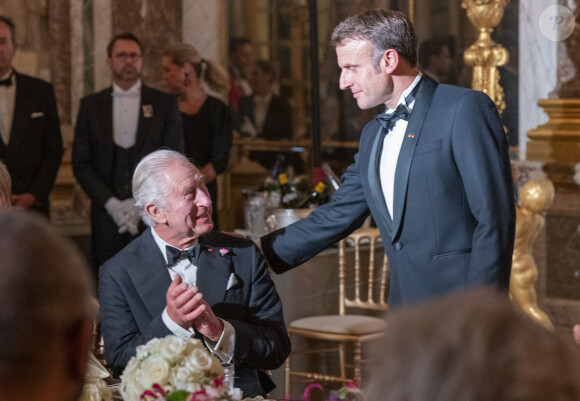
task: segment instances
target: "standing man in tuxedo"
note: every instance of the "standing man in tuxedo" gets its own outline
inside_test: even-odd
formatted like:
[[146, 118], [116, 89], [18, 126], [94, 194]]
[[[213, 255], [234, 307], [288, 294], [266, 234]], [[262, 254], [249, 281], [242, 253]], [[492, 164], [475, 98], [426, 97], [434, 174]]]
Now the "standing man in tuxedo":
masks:
[[0, 14], [0, 159], [4, 161], [12, 178], [12, 202], [14, 206], [27, 210], [31, 209], [39, 211], [49, 216], [49, 198], [61, 161], [63, 149], [59, 120], [53, 86], [45, 81], [18, 73], [12, 66], [12, 60], [18, 47], [15, 38], [15, 25], [9, 17]]
[[169, 150], [159, 150], [145, 157], [136, 168], [133, 180], [133, 193], [144, 222], [150, 227], [134, 241], [102, 266], [100, 270], [99, 299], [107, 362], [118, 375], [135, 353], [136, 347], [154, 338], [172, 334], [183, 337], [199, 337], [223, 363], [233, 362], [235, 366], [235, 386], [242, 389], [245, 397], [264, 395], [272, 389], [272, 383], [262, 370], [274, 369], [280, 366], [289, 354], [290, 346], [282, 311], [282, 304], [271, 279], [264, 259], [256, 245], [251, 241], [213, 231], [211, 200], [200, 171], [180, 153]]
[[97, 93], [84, 97], [81, 102], [75, 129], [72, 158], [74, 174], [79, 183], [91, 200], [92, 257], [96, 276], [99, 266], [127, 245], [139, 232], [139, 211], [135, 206], [131, 191], [131, 178], [135, 166], [142, 157], [164, 146], [181, 152], [184, 148], [182, 121], [175, 97], [143, 85], [140, 79], [142, 68], [143, 49], [139, 40], [131, 33], [114, 36], [107, 48], [107, 62], [112, 74], [113, 85]]
[[469, 287], [489, 285], [508, 290], [515, 230], [515, 203], [507, 140], [495, 105], [485, 93], [434, 82], [417, 70], [416, 42], [413, 25], [403, 13], [387, 10], [370, 10], [348, 18], [335, 28], [332, 38], [341, 70], [340, 89], [351, 91], [361, 110], [384, 104], [387, 110], [368, 123], [362, 131], [358, 153], [342, 178], [342, 184], [329, 203], [318, 208], [307, 218], [263, 237], [260, 241], [268, 261], [278, 274], [304, 262], [359, 227], [370, 212], [379, 227], [390, 266], [389, 303], [393, 306], [412, 303]]

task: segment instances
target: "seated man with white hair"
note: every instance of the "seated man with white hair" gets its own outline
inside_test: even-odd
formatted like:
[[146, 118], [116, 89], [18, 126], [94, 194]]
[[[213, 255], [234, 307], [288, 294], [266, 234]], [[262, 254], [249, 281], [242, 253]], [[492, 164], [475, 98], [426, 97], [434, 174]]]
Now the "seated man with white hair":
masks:
[[105, 354], [109, 365], [117, 376], [136, 352], [136, 347], [154, 338], [172, 334], [184, 337], [199, 337], [223, 363], [235, 363], [235, 387], [241, 388], [245, 397], [254, 397], [268, 393], [274, 387], [263, 371], [279, 367], [289, 354], [290, 344], [284, 321], [281, 302], [260, 251], [251, 240], [230, 236], [214, 231], [211, 218], [212, 204], [201, 173], [186, 157], [176, 151], [158, 150], [143, 158], [136, 168], [133, 177], [133, 195], [148, 229], [100, 268], [99, 294], [102, 330], [105, 342]]

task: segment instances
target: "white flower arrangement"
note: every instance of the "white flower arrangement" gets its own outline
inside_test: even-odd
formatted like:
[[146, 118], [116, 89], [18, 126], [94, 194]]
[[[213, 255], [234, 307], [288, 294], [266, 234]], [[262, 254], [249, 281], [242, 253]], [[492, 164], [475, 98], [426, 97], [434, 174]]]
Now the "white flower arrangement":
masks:
[[82, 392], [78, 400], [81, 401], [112, 401], [112, 393], [109, 387], [106, 382], [102, 379], [98, 377], [92, 377], [85, 382], [83, 386]]
[[156, 400], [174, 399], [171, 394], [178, 393], [186, 396], [185, 400], [232, 401], [227, 389], [222, 385], [224, 373], [219, 360], [210, 353], [199, 340], [190, 338], [182, 338], [170, 335], [162, 339], [156, 338], [151, 340], [146, 344], [137, 347], [135, 356], [130, 360], [121, 377], [120, 393], [125, 401]]

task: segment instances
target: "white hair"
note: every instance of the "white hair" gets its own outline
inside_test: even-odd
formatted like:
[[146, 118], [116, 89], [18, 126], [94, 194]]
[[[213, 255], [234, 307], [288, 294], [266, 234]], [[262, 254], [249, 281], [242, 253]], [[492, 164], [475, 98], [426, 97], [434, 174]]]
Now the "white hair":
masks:
[[145, 224], [151, 227], [155, 226], [155, 221], [148, 213], [146, 209], [147, 204], [153, 204], [163, 210], [168, 210], [167, 198], [172, 193], [173, 183], [167, 174], [175, 164], [179, 164], [187, 167], [194, 171], [199, 171], [183, 154], [172, 150], [164, 149], [155, 151], [144, 157], [139, 163], [134, 171], [132, 190], [136, 206], [141, 209], [141, 216]]

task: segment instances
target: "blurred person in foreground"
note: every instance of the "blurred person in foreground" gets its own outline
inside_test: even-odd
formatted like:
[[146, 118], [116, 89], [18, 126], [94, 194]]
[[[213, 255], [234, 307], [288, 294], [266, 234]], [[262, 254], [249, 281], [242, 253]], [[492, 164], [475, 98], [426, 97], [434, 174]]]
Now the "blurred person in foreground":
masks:
[[172, 334], [182, 337], [195, 337], [203, 340], [208, 349], [224, 363], [233, 363], [235, 367], [235, 387], [241, 388], [245, 397], [264, 395], [273, 389], [273, 384], [263, 370], [279, 368], [289, 354], [290, 345], [284, 321], [281, 302], [264, 260], [257, 247], [251, 240], [230, 236], [214, 231], [211, 216], [212, 204], [201, 173], [185, 156], [171, 150], [159, 150], [145, 157], [136, 168], [133, 180], [133, 192], [143, 219], [150, 228], [101, 267], [99, 291], [102, 330], [105, 342], [106, 358], [115, 375], [119, 375], [136, 351], [136, 347], [154, 338]]
[[228, 85], [228, 76], [226, 70], [214, 61], [204, 59], [195, 48], [188, 44], [182, 43], [165, 50], [162, 57], [163, 79], [170, 91], [178, 95], [178, 101], [182, 119], [185, 144], [184, 154], [196, 164], [204, 176], [204, 182], [210, 194], [213, 207], [212, 220], [216, 229], [218, 228], [218, 193], [217, 176], [225, 171], [228, 164], [232, 140], [232, 131], [231, 114], [226, 104], [214, 97], [207, 94], [203, 88], [202, 82], [217, 91], [226, 89]]
[[358, 153], [342, 177], [342, 183], [329, 202], [317, 208], [305, 219], [261, 237], [261, 246], [274, 272], [282, 273], [303, 263], [360, 227], [370, 213], [379, 228], [389, 263], [389, 306], [394, 307], [412, 303], [472, 287], [490, 285], [508, 291], [515, 232], [515, 203], [508, 144], [496, 106], [485, 93], [435, 82], [417, 70], [416, 39], [413, 26], [407, 16], [397, 11], [379, 9], [366, 11], [343, 20], [335, 29], [332, 38], [341, 72], [339, 84], [342, 90], [350, 91], [362, 110], [384, 105], [387, 110], [370, 121], [362, 131]]
[[400, 309], [388, 315], [389, 325], [384, 337], [376, 342], [365, 398], [369, 400], [396, 401], [545, 401], [549, 400], [576, 401], [580, 399], [580, 352], [575, 347], [572, 340], [542, 327], [510, 302], [508, 295], [487, 287], [450, 295], [440, 299]]
[[74, 245], [64, 238], [37, 216], [11, 211], [0, 212], [0, 306], [0, 378], [1, 400], [14, 401], [74, 401], [79, 396], [85, 377], [89, 347], [92, 337], [93, 319], [97, 316], [91, 298], [94, 294], [94, 285], [86, 262]]

